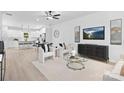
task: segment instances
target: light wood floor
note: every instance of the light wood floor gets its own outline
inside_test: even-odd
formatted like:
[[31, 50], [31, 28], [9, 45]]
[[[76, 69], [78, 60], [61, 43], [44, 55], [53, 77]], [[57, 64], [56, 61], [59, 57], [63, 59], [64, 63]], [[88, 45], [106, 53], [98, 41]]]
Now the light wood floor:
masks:
[[35, 67], [32, 63], [33, 60], [36, 60], [36, 50], [34, 49], [7, 49], [6, 52], [6, 63], [7, 61], [6, 68], [5, 81], [33, 81], [31, 80], [35, 81], [33, 80], [37, 81], [42, 80], [47, 80], [43, 74], [35, 68]]

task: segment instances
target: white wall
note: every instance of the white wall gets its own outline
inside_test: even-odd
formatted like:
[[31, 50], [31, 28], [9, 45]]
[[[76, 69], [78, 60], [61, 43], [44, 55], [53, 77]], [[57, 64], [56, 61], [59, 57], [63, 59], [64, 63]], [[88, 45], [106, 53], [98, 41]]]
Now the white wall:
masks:
[[46, 42], [47, 42], [51, 43], [52, 41], [52, 28], [51, 27], [47, 27], [46, 30]]
[[[85, 16], [79, 17], [81, 18], [73, 19], [74, 20], [64, 22], [53, 26], [52, 37], [53, 42], [56, 44], [58, 44], [60, 42], [74, 43], [74, 28], [75, 26], [79, 26], [81, 27], [80, 36], [80, 41], [81, 39], [80, 43], [87, 44], [93, 44], [104, 45], [108, 45], [109, 47], [109, 55], [110, 61], [114, 62], [118, 62], [116, 61], [120, 59], [119, 58], [120, 54], [124, 54], [124, 37], [121, 39], [123, 39], [122, 41], [122, 45], [110, 45], [110, 20], [122, 18], [123, 23], [124, 21], [124, 12], [99, 12]], [[89, 27], [93, 27], [96, 26], [105, 26], [105, 40], [83, 40], [83, 34], [82, 29], [85, 28]], [[55, 37], [54, 39], [53, 33], [55, 29], [59, 30], [60, 32], [60, 37], [56, 39]], [[122, 36], [124, 36], [123, 30], [122, 28], [123, 32], [122, 30]], [[122, 27], [124, 27], [124, 24], [122, 24]]]

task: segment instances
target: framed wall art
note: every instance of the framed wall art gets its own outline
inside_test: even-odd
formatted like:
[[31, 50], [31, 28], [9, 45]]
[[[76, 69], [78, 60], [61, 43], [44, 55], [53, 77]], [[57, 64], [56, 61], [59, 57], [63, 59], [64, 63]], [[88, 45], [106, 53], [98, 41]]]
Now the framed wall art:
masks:
[[76, 26], [74, 29], [75, 37], [75, 41], [76, 43], [80, 42], [80, 26]]
[[54, 32], [54, 36], [55, 38], [59, 38], [60, 33], [59, 30], [55, 30]]
[[110, 23], [110, 44], [115, 45], [121, 45], [122, 43], [122, 19], [114, 19], [116, 20], [111, 20]]

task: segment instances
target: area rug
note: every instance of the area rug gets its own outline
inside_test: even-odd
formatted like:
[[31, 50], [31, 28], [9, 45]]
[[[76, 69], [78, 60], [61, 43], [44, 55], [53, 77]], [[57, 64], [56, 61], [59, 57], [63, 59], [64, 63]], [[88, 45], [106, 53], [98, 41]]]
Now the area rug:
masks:
[[85, 69], [79, 70], [74, 70], [70, 69], [66, 66], [66, 62], [64, 60], [60, 59], [56, 59], [54, 60], [48, 60], [43, 64], [37, 61], [34, 61], [32, 62], [35, 67], [43, 74], [44, 74], [44, 75], [48, 80], [53, 81], [101, 81], [103, 77], [104, 72], [107, 70], [111, 70], [113, 67], [113, 65], [107, 64], [103, 62], [98, 61], [90, 59], [87, 60], [89, 61], [82, 63], [85, 65]]

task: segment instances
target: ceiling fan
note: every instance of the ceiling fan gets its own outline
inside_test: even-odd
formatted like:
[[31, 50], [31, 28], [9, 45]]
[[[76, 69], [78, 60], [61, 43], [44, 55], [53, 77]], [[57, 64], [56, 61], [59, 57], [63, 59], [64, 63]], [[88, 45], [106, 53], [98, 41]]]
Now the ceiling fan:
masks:
[[47, 20], [52, 19], [59, 19], [59, 18], [61, 14], [60, 13], [56, 13], [56, 11], [45, 11], [45, 16]]

